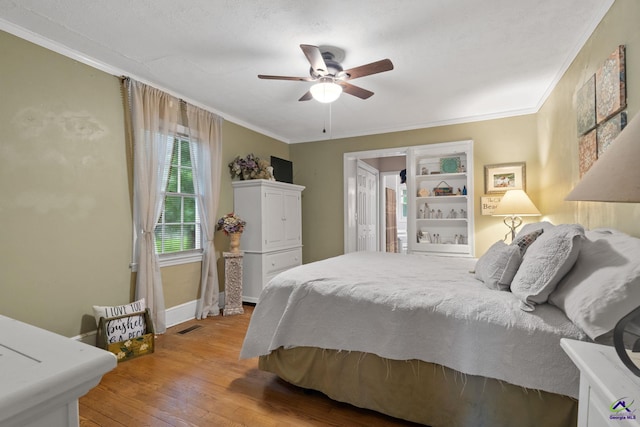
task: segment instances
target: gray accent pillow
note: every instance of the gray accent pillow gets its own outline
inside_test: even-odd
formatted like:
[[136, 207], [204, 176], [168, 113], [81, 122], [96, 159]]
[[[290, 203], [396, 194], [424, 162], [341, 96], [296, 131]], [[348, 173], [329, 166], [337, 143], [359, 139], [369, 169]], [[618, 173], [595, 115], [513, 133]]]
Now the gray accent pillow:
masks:
[[480, 257], [475, 266], [475, 277], [483, 282], [490, 289], [508, 291], [512, 280], [517, 271], [521, 261], [521, 255], [520, 248], [516, 245], [507, 245], [502, 241], [498, 241], [491, 246], [484, 255]]
[[534, 231], [539, 230], [547, 231], [555, 227], [553, 224], [547, 221], [541, 221], [539, 222], [530, 223], [523, 225], [519, 232], [517, 233], [516, 238], [517, 239], [524, 235], [528, 234]]
[[562, 280], [549, 298], [549, 302], [564, 311], [568, 318], [581, 328], [591, 339], [601, 341], [609, 335], [619, 320], [640, 305], [640, 239], [628, 235], [616, 230], [598, 229], [587, 232], [575, 266]]
[[520, 266], [511, 284], [511, 292], [521, 300], [521, 308], [525, 311], [533, 311], [536, 304], [541, 304], [547, 302], [549, 296], [555, 289], [560, 280], [569, 272], [577, 260], [584, 237], [584, 228], [577, 224], [562, 224], [547, 230], [536, 239], [529, 247], [523, 258]]
[[513, 246], [518, 246], [520, 251], [520, 256], [524, 256], [528, 247], [545, 231], [541, 228], [526, 234], [521, 235], [514, 240], [511, 244]]

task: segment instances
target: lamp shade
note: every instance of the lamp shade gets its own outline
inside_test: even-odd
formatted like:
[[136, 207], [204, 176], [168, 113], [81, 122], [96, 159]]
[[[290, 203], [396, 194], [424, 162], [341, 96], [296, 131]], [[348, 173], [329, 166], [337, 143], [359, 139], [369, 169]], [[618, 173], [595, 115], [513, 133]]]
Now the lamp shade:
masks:
[[339, 85], [331, 81], [321, 81], [321, 82], [314, 84], [310, 89], [313, 98], [322, 103], [330, 103], [338, 99], [342, 91], [342, 87]]
[[541, 214], [525, 192], [522, 190], [509, 190], [504, 195], [502, 199], [492, 214], [494, 216], [540, 216]]
[[640, 202], [640, 119], [635, 116], [627, 125], [598, 160], [594, 163], [581, 180], [568, 195], [564, 200], [575, 201], [629, 202]]

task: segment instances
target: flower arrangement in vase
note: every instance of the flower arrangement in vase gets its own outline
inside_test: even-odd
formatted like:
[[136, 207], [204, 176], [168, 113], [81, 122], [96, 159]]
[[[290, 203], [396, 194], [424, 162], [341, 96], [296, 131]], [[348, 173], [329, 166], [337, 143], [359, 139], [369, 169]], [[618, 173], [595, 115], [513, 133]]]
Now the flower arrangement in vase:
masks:
[[246, 156], [247, 157], [242, 158], [238, 156], [228, 165], [232, 179], [237, 177], [241, 180], [261, 179], [274, 180], [273, 169], [268, 161], [260, 158], [251, 153]]
[[216, 230], [222, 230], [226, 235], [230, 236], [230, 253], [239, 253], [240, 237], [246, 225], [246, 222], [232, 212], [225, 215], [218, 220]]

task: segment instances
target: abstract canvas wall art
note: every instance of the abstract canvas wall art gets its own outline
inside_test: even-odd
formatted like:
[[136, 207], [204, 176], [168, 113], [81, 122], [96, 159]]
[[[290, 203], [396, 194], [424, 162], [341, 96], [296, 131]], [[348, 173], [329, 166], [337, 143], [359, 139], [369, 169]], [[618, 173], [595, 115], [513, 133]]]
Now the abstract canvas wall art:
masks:
[[605, 61], [602, 65], [596, 72], [596, 115], [598, 124], [602, 123], [615, 114], [626, 108], [626, 84], [625, 61], [625, 45], [620, 45]]

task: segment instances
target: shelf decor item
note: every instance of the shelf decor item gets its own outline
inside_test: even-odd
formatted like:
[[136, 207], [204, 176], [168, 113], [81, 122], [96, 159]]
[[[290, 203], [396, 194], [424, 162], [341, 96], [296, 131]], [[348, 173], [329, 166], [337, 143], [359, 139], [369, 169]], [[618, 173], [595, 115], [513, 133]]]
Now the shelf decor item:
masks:
[[430, 194], [429, 190], [428, 190], [425, 188], [420, 188], [417, 193], [417, 196], [420, 197], [428, 197]]
[[440, 181], [434, 188], [434, 192], [433, 192], [435, 196], [448, 196], [453, 195], [453, 187], [448, 184], [444, 181]]
[[445, 157], [440, 159], [440, 169], [441, 173], [457, 173], [461, 171], [461, 162], [460, 157]]

